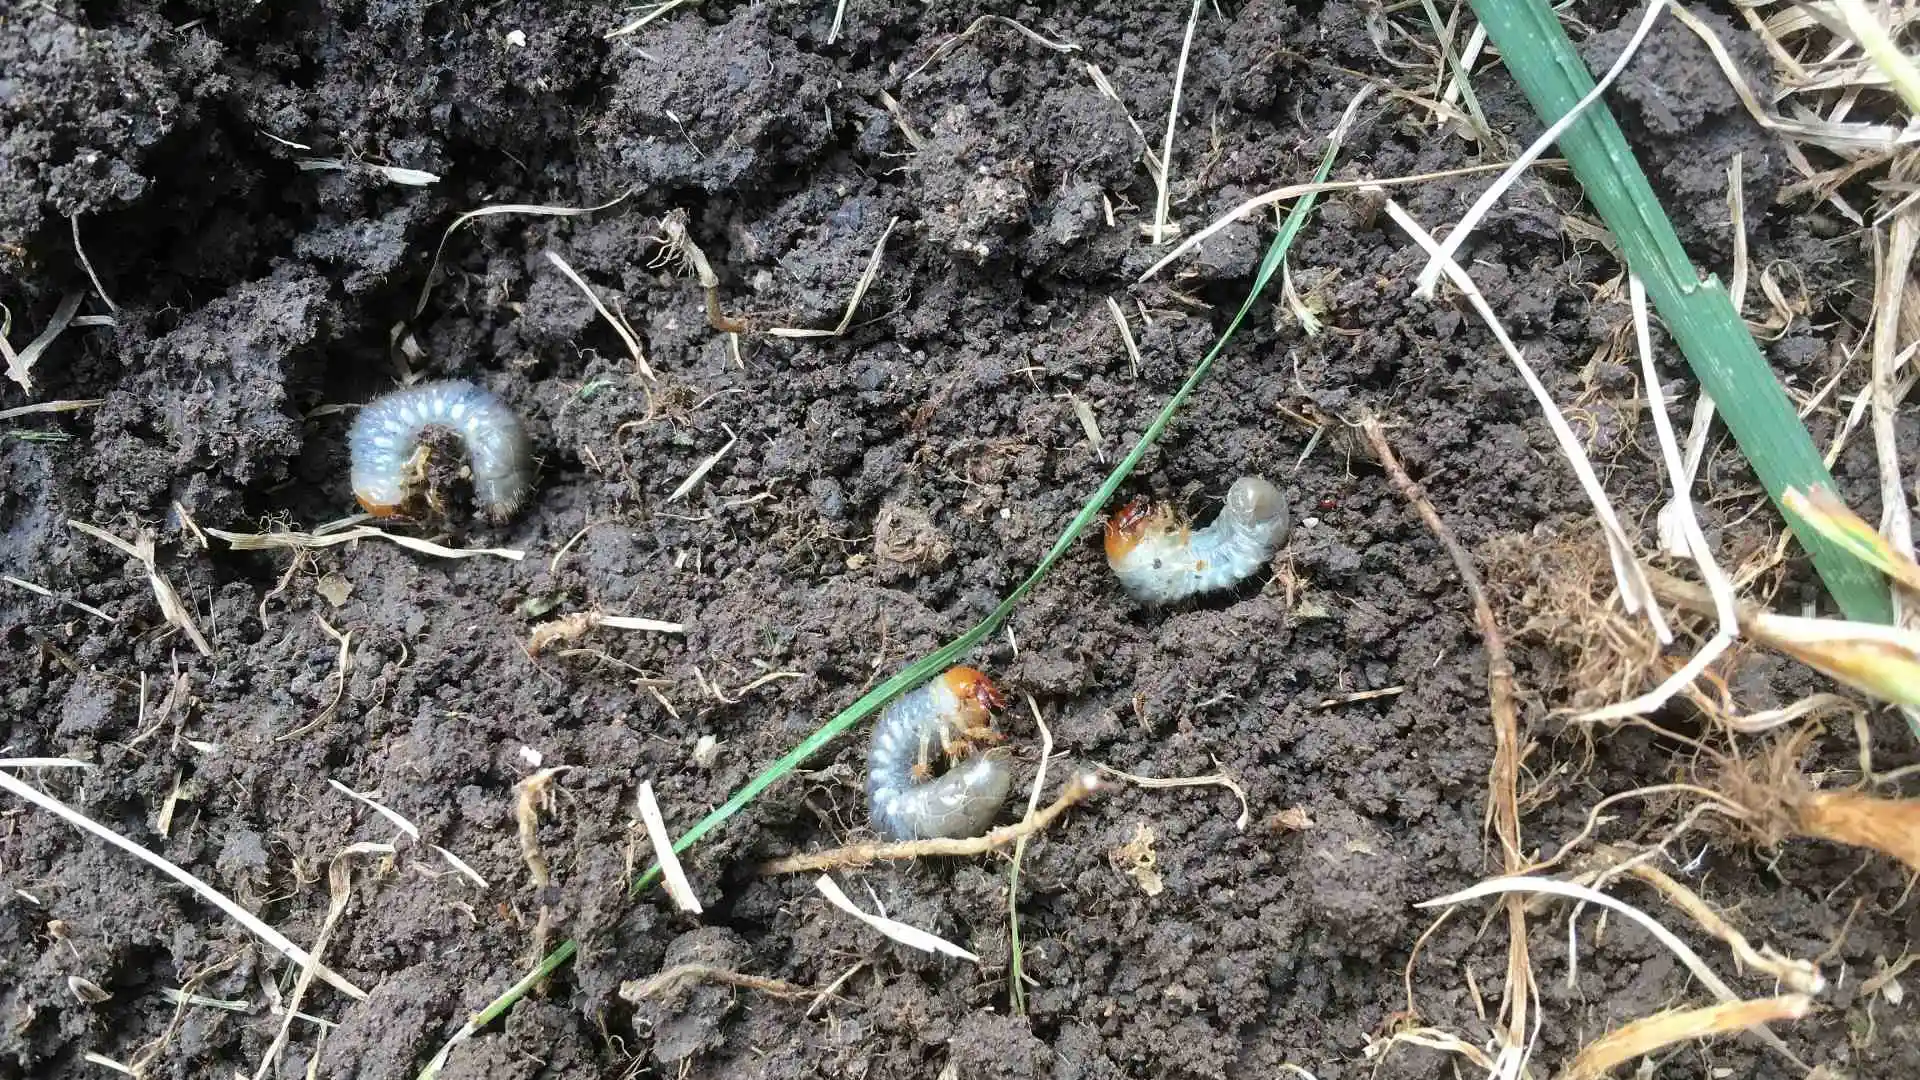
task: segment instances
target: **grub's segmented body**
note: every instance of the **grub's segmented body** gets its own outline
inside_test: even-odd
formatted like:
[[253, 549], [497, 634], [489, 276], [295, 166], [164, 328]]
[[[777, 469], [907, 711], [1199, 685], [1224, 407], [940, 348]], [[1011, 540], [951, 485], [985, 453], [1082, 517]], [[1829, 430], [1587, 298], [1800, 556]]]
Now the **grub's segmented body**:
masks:
[[[1005, 703], [984, 674], [970, 668], [957, 667], [895, 700], [877, 723], [869, 753], [868, 792], [872, 823], [881, 834], [893, 840], [972, 837], [986, 832], [1007, 796], [1013, 777], [998, 752], [972, 753], [971, 741], [991, 736], [987, 729], [992, 711]], [[948, 753], [950, 768], [937, 778], [927, 778], [927, 768], [935, 755]]]
[[378, 517], [399, 514], [413, 499], [408, 473], [425, 428], [446, 428], [460, 437], [469, 458], [475, 500], [481, 510], [496, 521], [512, 515], [530, 491], [533, 478], [531, 446], [519, 417], [492, 393], [464, 380], [426, 384], [388, 394], [362, 408], [349, 433], [353, 491], [362, 508]]
[[1108, 519], [1104, 545], [1110, 565], [1129, 594], [1144, 604], [1166, 604], [1237, 584], [1261, 569], [1273, 556], [1290, 531], [1290, 516], [1281, 493], [1273, 484], [1259, 477], [1247, 476], [1234, 481], [1218, 519], [1202, 530], [1189, 529], [1168, 507], [1151, 507], [1138, 499]]

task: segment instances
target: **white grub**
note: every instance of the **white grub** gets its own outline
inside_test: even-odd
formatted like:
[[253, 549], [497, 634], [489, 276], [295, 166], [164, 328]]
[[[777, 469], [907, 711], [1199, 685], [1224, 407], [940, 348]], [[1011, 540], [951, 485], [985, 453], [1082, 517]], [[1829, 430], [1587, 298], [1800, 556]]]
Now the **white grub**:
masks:
[[1109, 564], [1128, 593], [1143, 604], [1167, 604], [1239, 584], [1268, 564], [1291, 530], [1291, 519], [1283, 496], [1272, 483], [1254, 475], [1236, 479], [1215, 522], [1197, 531], [1180, 522], [1171, 509], [1136, 500], [1111, 517], [1106, 526], [1105, 548]]
[[[957, 667], [893, 701], [876, 725], [869, 753], [868, 792], [872, 824], [882, 835], [895, 840], [974, 837], [986, 831], [1011, 790], [1011, 772], [996, 753], [972, 754], [970, 740], [984, 737], [992, 709], [1004, 703], [986, 676], [970, 668]], [[930, 757], [937, 748], [947, 756], [951, 767], [937, 778], [930, 775]]]

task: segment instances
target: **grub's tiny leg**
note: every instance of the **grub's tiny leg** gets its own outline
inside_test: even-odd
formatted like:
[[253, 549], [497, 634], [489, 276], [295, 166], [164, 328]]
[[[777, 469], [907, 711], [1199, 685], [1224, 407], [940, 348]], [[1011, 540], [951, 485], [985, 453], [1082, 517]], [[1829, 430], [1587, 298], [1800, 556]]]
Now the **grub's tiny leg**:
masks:
[[[931, 750], [931, 736], [923, 730], [920, 735], [917, 759], [911, 768], [911, 775], [916, 782], [924, 782], [934, 777], [930, 758]], [[945, 749], [943, 737], [943, 750]]]
[[1005, 741], [1006, 735], [991, 728], [987, 719], [976, 722], [966, 721], [942, 726], [941, 735], [943, 752], [949, 761], [957, 761], [972, 754], [976, 744], [997, 744]]
[[431, 460], [431, 448], [423, 442], [402, 465], [401, 475], [404, 488], [408, 490], [414, 490], [426, 484]]

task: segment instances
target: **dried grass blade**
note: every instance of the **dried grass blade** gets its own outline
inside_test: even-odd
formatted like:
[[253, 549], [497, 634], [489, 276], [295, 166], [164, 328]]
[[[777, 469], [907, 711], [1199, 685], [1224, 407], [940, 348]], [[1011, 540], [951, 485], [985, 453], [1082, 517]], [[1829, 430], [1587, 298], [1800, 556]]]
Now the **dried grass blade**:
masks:
[[636, 805], [663, 876], [664, 885], [673, 901], [680, 910], [699, 915], [703, 909], [672, 846], [671, 838], [667, 830], [650, 781], [643, 781], [639, 789]]
[[722, 424], [731, 438], [718, 450], [701, 462], [664, 501], [671, 503], [684, 497], [691, 492], [732, 448], [739, 438], [730, 426]]
[[586, 215], [613, 207], [631, 196], [636, 189], [630, 189], [613, 199], [597, 206], [581, 208], [531, 204], [499, 204], [483, 207], [463, 213], [450, 224], [437, 245], [413, 314], [416, 319], [423, 313], [446, 245], [453, 233], [470, 221], [483, 217], [505, 214], [522, 214], [564, 217]]
[[68, 399], [44, 402], [0, 410], [0, 420], [7, 420], [26, 415], [43, 413], [73, 411], [100, 406], [105, 403], [105, 399]]
[[897, 216], [890, 220], [875, 245], [860, 277], [856, 282], [839, 323], [831, 330], [779, 327], [771, 328], [768, 332], [773, 336], [787, 338], [804, 338], [835, 337], [843, 335], [852, 324], [861, 303], [878, 275], [887, 241], [900, 220]]
[[851, 901], [829, 875], [823, 874], [815, 880], [817, 889], [834, 906], [895, 941], [912, 948], [946, 955], [976, 963], [980, 960], [976, 954], [919, 928], [882, 916], [863, 911]]
[[70, 527], [109, 544], [142, 564], [161, 611], [167, 621], [183, 631], [203, 656], [212, 656], [214, 652], [195, 624], [190, 611], [171, 584], [157, 569], [154, 539], [143, 532], [137, 541], [128, 541], [108, 533], [96, 526], [70, 519], [66, 522]]
[[548, 251], [544, 256], [572, 283], [585, 295], [595, 310], [616, 332], [634, 360], [640, 373], [650, 380], [657, 381], [657, 377], [647, 360], [636, 336], [624, 319], [619, 317], [608, 308], [595, 290], [565, 259], [556, 252]]
[[1714, 557], [1694, 509], [1689, 491], [1690, 483], [1659, 385], [1658, 373], [1654, 365], [1649, 316], [1643, 282], [1630, 271], [1629, 290], [1644, 387], [1673, 494], [1670, 504], [1687, 555], [1696, 563], [1714, 598], [1718, 625], [1713, 636], [1688, 663], [1653, 690], [1628, 701], [1583, 714], [1578, 719], [1584, 721], [1617, 719], [1654, 712], [1695, 679], [1736, 640], [1739, 627], [1738, 605], [1732, 585]]
[[63, 297], [49, 323], [38, 336], [17, 353], [5, 342], [4, 335], [0, 335], [0, 349], [4, 349], [7, 375], [27, 393], [33, 393], [33, 385], [29, 373], [43, 352], [61, 335], [72, 321], [86, 295], [81, 292], [73, 292]]
[[358, 526], [338, 532], [321, 535], [292, 531], [257, 534], [238, 533], [214, 528], [205, 529], [209, 534], [227, 541], [233, 550], [304, 550], [330, 547], [362, 539], [381, 539], [423, 554], [456, 559], [489, 556], [518, 561], [524, 559], [526, 552], [517, 549], [495, 548], [458, 549], [446, 547], [426, 540], [391, 533], [369, 526]]
[[[55, 815], [132, 855], [189, 888], [294, 963], [304, 965], [314, 962], [307, 952], [247, 910], [178, 866], [97, 822], [55, 798], [0, 770], [0, 789]], [[322, 966], [316, 966], [315, 971], [332, 986], [356, 1000], [364, 1000], [368, 995], [341, 976]]]
[[1894, 548], [1879, 532], [1856, 514], [1828, 488], [1818, 487], [1803, 494], [1798, 488], [1787, 488], [1782, 497], [1783, 506], [1828, 538], [1910, 590], [1920, 591], [1920, 565], [1909, 555]]
[[1430, 299], [1446, 264], [1451, 261], [1485, 216], [1518, 178], [1519, 174], [1545, 153], [1563, 135], [1624, 71], [1667, 5], [1665, 0], [1650, 0], [1638, 26], [1619, 57], [1598, 83], [1563, 116], [1547, 128], [1482, 194], [1462, 217], [1416, 279], [1415, 297]]
[[[1722, 1002], [1736, 1002], [1741, 1000], [1721, 978], [1688, 945], [1655, 919], [1629, 904], [1588, 887], [1552, 878], [1513, 876], [1487, 880], [1446, 896], [1414, 905], [1420, 908], [1448, 906], [1497, 894], [1514, 893], [1542, 893], [1599, 905], [1624, 915], [1650, 933], [1682, 962], [1685, 967]], [[1755, 1033], [1797, 1066], [1807, 1068], [1764, 1023], [1755, 1027]]]
[[[1699, 275], [1610, 111], [1602, 104], [1588, 109], [1560, 138], [1559, 145], [1587, 195], [1617, 241], [1628, 266], [1644, 280], [1649, 295], [1702, 386], [1723, 412], [1728, 428], [1774, 500], [1786, 486], [1831, 482], [1809, 435], [1719, 282]], [[1472, 0], [1473, 7], [1500, 51], [1505, 67], [1544, 121], [1553, 122], [1569, 111], [1592, 89], [1592, 80], [1558, 15], [1547, 0]], [[1892, 615], [1884, 584], [1860, 562], [1809, 530], [1796, 533], [1840, 607], [1852, 618], [1886, 622]]]

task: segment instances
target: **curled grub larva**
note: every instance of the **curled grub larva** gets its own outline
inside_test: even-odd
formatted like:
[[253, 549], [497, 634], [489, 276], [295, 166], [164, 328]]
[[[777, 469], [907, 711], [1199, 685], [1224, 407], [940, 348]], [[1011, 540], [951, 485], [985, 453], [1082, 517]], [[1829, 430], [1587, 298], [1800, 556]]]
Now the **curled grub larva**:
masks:
[[1144, 604], [1165, 604], [1237, 584], [1252, 575], [1270, 560], [1290, 531], [1290, 516], [1281, 492], [1264, 478], [1249, 476], [1236, 479], [1214, 524], [1199, 530], [1188, 528], [1170, 508], [1136, 500], [1108, 519], [1104, 546], [1110, 565], [1129, 594]]
[[[971, 837], [985, 833], [1007, 796], [1013, 778], [1000, 750], [974, 753], [974, 742], [994, 742], [1003, 737], [989, 728], [992, 712], [1005, 702], [985, 675], [971, 668], [956, 667], [894, 701], [877, 722], [869, 754], [868, 792], [872, 824], [882, 835], [894, 840]], [[936, 778], [931, 773], [931, 758], [936, 747], [946, 758], [949, 768]]]
[[372, 515], [384, 517], [402, 513], [419, 498], [423, 436], [431, 429], [446, 429], [458, 437], [468, 457], [475, 503], [490, 519], [503, 520], [516, 510], [532, 487], [533, 471], [530, 442], [518, 416], [495, 395], [464, 380], [427, 384], [391, 393], [363, 407], [349, 432], [352, 486], [358, 503]]

